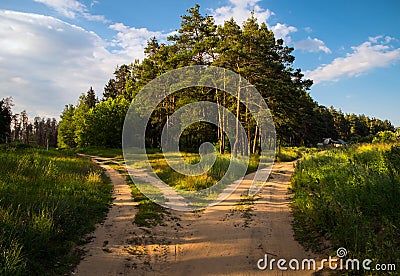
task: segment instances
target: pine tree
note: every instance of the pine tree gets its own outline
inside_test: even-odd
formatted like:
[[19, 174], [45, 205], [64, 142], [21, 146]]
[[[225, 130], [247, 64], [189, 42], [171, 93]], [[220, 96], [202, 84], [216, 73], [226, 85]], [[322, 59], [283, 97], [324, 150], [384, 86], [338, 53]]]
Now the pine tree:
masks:
[[116, 88], [115, 81], [114, 79], [110, 79], [104, 88], [103, 96], [103, 100], [106, 100], [110, 98], [112, 99], [116, 98], [117, 94], [117, 90]]
[[0, 102], [0, 143], [6, 143], [9, 141], [11, 133], [12, 110], [11, 112], [12, 101], [11, 98], [3, 98]]
[[168, 38], [168, 40], [172, 42], [177, 46], [178, 50], [176, 58], [179, 62], [179, 66], [211, 64], [215, 58], [214, 50], [218, 41], [216, 34], [216, 26], [212, 17], [210, 16], [204, 16], [200, 14], [200, 6], [196, 4], [195, 7], [188, 9], [188, 14], [182, 16], [181, 26], [177, 34]]
[[96, 96], [95, 92], [91, 86], [86, 95], [85, 104], [90, 108], [96, 107], [95, 106], [98, 101], [97, 97]]

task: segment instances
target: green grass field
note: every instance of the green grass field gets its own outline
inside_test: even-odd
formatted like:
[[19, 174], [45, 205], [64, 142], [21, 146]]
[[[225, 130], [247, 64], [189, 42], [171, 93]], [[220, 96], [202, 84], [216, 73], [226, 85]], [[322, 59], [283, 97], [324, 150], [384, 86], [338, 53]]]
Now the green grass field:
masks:
[[323, 153], [308, 157], [299, 162], [292, 178], [292, 187], [294, 194], [292, 207], [294, 215], [294, 225], [296, 237], [306, 246], [319, 250], [326, 249], [323, 245], [331, 250], [335, 250], [340, 247], [345, 247], [349, 252], [349, 257], [361, 260], [368, 258], [377, 263], [394, 263], [398, 265], [400, 258], [400, 210], [399, 206], [400, 190], [400, 146], [382, 145], [360, 145], [341, 149], [329, 150]]
[[111, 185], [101, 169], [89, 160], [76, 157], [73, 152], [52, 150], [48, 151], [40, 149], [1, 146], [0, 155], [0, 275], [62, 275], [75, 263], [79, 260], [79, 253], [72, 251], [76, 245], [82, 243], [84, 235], [94, 230], [94, 224], [103, 220], [111, 202]]

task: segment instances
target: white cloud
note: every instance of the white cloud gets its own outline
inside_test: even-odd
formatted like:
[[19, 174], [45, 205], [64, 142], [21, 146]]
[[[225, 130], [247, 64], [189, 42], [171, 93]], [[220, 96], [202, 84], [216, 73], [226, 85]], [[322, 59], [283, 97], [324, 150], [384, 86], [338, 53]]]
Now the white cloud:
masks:
[[83, 13], [86, 9], [85, 5], [76, 0], [33, 0], [36, 2], [44, 4], [52, 8], [64, 16], [72, 19], [76, 17], [77, 13]]
[[[307, 51], [313, 52], [322, 51], [326, 53], [331, 53], [330, 49], [326, 46], [324, 42], [316, 38], [313, 39], [309, 37], [305, 40], [297, 42], [293, 42], [290, 34], [298, 32], [297, 28], [284, 23], [277, 23], [276, 25], [270, 26], [267, 22], [270, 17], [274, 15], [274, 14], [271, 10], [262, 8], [258, 3], [262, 0], [228, 0], [229, 4], [210, 11], [215, 20], [216, 24], [222, 24], [226, 21], [232, 18], [240, 25], [251, 16], [251, 12], [253, 11], [255, 16], [258, 20], [259, 23], [263, 22], [267, 24], [274, 34], [276, 39], [283, 39], [286, 46], [287, 45], [293, 45], [297, 48]], [[311, 33], [313, 30], [309, 27], [304, 28], [305, 32]]]
[[307, 39], [296, 42], [294, 44], [295, 49], [304, 50], [302, 51], [311, 52], [317, 52], [322, 51], [326, 53], [326, 54], [330, 54], [331, 52], [331, 50], [327, 47], [323, 41], [316, 38], [307, 37]]
[[113, 71], [117, 65], [128, 64], [137, 59], [143, 58], [143, 51], [148, 39], [155, 36], [160, 40], [165, 40], [169, 34], [150, 31], [144, 28], [132, 28], [119, 23], [113, 24], [108, 27], [116, 32], [113, 42], [106, 41], [93, 32], [49, 16], [11, 11], [0, 10], [0, 68], [0, 99], [10, 96], [14, 98], [15, 106], [13, 111], [18, 112], [26, 108], [31, 117], [49, 115], [56, 117], [61, 113], [65, 104], [75, 104], [80, 94], [86, 92], [91, 85], [101, 97], [105, 83], [113, 76]]
[[329, 64], [321, 66], [312, 71], [305, 72], [306, 77], [314, 80], [315, 84], [328, 81], [336, 81], [342, 78], [358, 76], [372, 70], [372, 69], [377, 68], [387, 67], [400, 60], [400, 48], [395, 48], [388, 44], [393, 39], [389, 37], [374, 37], [358, 46], [350, 47], [353, 51], [344, 57], [340, 57], [335, 59]]
[[25, 108], [31, 116], [48, 114], [58, 117], [65, 104], [71, 103], [75, 104], [80, 93], [85, 92], [92, 86], [101, 95], [104, 85], [111, 76], [116, 65], [131, 62], [131, 59], [127, 60], [124, 56], [110, 53], [107, 49], [108, 44], [93, 32], [89, 32], [79, 27], [67, 23], [52, 17], [34, 14], [0, 10], [0, 55], [1, 59], [0, 68], [0, 99], [6, 97], [13, 96], [15, 104], [14, 111], [19, 112]]
[[216, 9], [210, 11], [215, 20], [216, 24], [220, 25], [234, 17], [236, 22], [240, 25], [245, 21], [251, 16], [251, 12], [253, 11], [256, 18], [261, 22], [266, 22], [270, 17], [273, 13], [268, 9], [264, 9], [257, 4], [261, 0], [229, 0], [229, 4]]
[[307, 33], [311, 33], [312, 32], [312, 28], [310, 27], [305, 27], [304, 29]]
[[[78, 15], [83, 17], [91, 21], [99, 21], [105, 23], [109, 21], [102, 15], [93, 15], [88, 12], [88, 8], [82, 3], [76, 0], [33, 0], [36, 2], [41, 3], [53, 9], [62, 15], [66, 17], [71, 19], [75, 19]], [[96, 3], [98, 2], [92, 2], [91, 7]]]
[[9, 80], [12, 82], [17, 84], [24, 85], [29, 83], [30, 82], [22, 77], [16, 76], [17, 77], [13, 77]]
[[[312, 38], [308, 36], [306, 39], [299, 41], [292, 41], [291, 34], [299, 31], [296, 27], [281, 23], [277, 23], [276, 25], [270, 27], [273, 32], [276, 39], [283, 39], [286, 45], [293, 45], [297, 49], [302, 50], [308, 52], [317, 52], [322, 51], [326, 53], [331, 53], [331, 50], [327, 47], [323, 41], [316, 38]], [[307, 32], [312, 32], [312, 29], [310, 27], [306, 27], [305, 30]]]
[[101, 15], [94, 15], [87, 12], [83, 12], [85, 13], [82, 13], [82, 16], [86, 19], [90, 21], [96, 21], [105, 23], [109, 23], [110, 21], [105, 18], [105, 16]]
[[388, 36], [379, 35], [381, 36], [371, 37], [369, 37], [369, 41], [373, 43], [378, 43], [378, 41], [382, 40], [386, 43], [389, 43], [393, 41], [394, 40], [396, 40], [392, 37]]
[[280, 38], [284, 40], [286, 44], [290, 44], [291, 42], [291, 37], [288, 35], [291, 33], [297, 32], [297, 28], [293, 26], [289, 26], [285, 24], [277, 23], [276, 25], [271, 27], [271, 31], [272, 30], [274, 34], [276, 39], [278, 39]]
[[90, 6], [92, 8], [97, 4], [100, 2], [96, 0], [92, 0]]
[[167, 36], [171, 34], [167, 34], [157, 31], [151, 31], [145, 28], [140, 28], [128, 27], [121, 23], [116, 23], [109, 26], [110, 29], [117, 31], [113, 44], [119, 48], [113, 51], [113, 53], [120, 55], [132, 60], [132, 62], [135, 57], [141, 59], [145, 57], [143, 51], [147, 43], [150, 38], [155, 37], [159, 40], [166, 40]]
[[379, 36], [373, 37], [369, 37], [369, 41], [373, 43], [378, 43], [379, 40], [383, 38], [383, 36], [381, 35]]

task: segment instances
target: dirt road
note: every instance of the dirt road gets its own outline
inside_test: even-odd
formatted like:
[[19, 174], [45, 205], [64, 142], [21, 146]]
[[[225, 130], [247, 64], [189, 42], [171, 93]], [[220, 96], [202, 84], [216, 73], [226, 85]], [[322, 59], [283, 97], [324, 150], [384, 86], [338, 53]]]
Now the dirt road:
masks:
[[255, 198], [245, 197], [253, 175], [248, 175], [237, 190], [226, 200], [218, 205], [199, 212], [188, 212], [170, 211], [165, 218], [165, 225], [148, 228], [138, 227], [132, 223], [135, 212], [134, 203], [130, 198], [129, 186], [123, 187], [121, 176], [110, 168], [106, 168], [117, 191], [115, 195], [115, 203], [109, 213], [106, 222], [99, 226], [94, 233], [94, 240], [85, 247], [87, 254], [75, 271], [79, 275], [239, 275], [312, 275], [304, 271], [297, 272], [277, 270], [275, 262], [274, 271], [268, 270], [260, 271], [257, 267], [257, 262], [267, 254], [269, 259], [273, 258], [278, 259], [283, 258], [289, 261], [292, 258], [301, 259], [315, 257], [307, 253], [293, 238], [292, 219], [288, 203], [287, 188], [294, 168], [293, 163], [279, 163], [274, 165], [273, 171], [267, 184]]
[[103, 224], [97, 225], [96, 230], [92, 234], [93, 240], [82, 248], [86, 253], [85, 257], [72, 274], [75, 275], [95, 275], [99, 276], [106, 275], [129, 275], [132, 271], [127, 268], [125, 256], [126, 254], [125, 246], [127, 237], [131, 236], [134, 226], [132, 223], [136, 212], [136, 203], [132, 200], [130, 187], [126, 183], [126, 177], [120, 174], [108, 165], [104, 164], [113, 159], [105, 158], [100, 158], [92, 157], [92, 161], [97, 163], [106, 170], [106, 174], [110, 178], [113, 185], [113, 203]]

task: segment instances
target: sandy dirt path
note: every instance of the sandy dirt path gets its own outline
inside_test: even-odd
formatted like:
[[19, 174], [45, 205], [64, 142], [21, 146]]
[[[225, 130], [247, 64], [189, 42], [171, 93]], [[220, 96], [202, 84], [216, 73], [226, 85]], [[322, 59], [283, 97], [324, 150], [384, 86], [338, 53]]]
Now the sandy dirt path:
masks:
[[[94, 241], [86, 246], [88, 253], [76, 270], [79, 275], [313, 275], [309, 271], [278, 271], [275, 264], [275, 271], [268, 270], [260, 271], [257, 267], [257, 261], [267, 254], [269, 258], [300, 259], [317, 257], [308, 253], [293, 239], [292, 221], [287, 190], [291, 175], [294, 169], [294, 163], [275, 163], [270, 179], [257, 196], [250, 198], [246, 196], [253, 174], [248, 175], [235, 192], [226, 200], [218, 205], [199, 212], [189, 212], [169, 211], [164, 220], [166, 224], [150, 228], [138, 227], [132, 223], [135, 211], [134, 204], [114, 205], [109, 214], [105, 223], [98, 228], [94, 234]], [[110, 174], [114, 183], [119, 176]], [[105, 240], [109, 241], [106, 246]]]
[[96, 227], [96, 230], [92, 234], [93, 240], [82, 248], [85, 252], [84, 258], [72, 274], [77, 275], [95, 275], [99, 276], [106, 275], [128, 275], [131, 271], [129, 268], [129, 255], [127, 252], [127, 247], [126, 238], [130, 236], [134, 226], [132, 222], [134, 218], [136, 211], [135, 203], [131, 196], [131, 189], [126, 183], [126, 178], [107, 164], [106, 163], [113, 159], [103, 158], [91, 157], [92, 161], [98, 164], [106, 170], [106, 174], [111, 180], [113, 187], [113, 203], [104, 222]]

